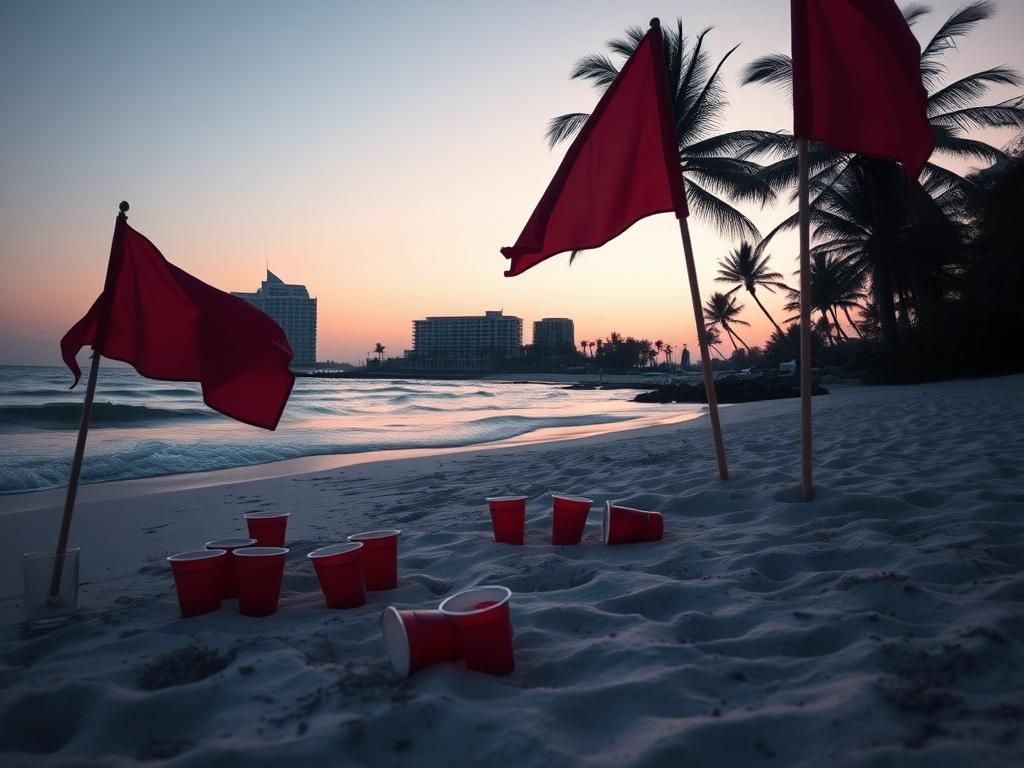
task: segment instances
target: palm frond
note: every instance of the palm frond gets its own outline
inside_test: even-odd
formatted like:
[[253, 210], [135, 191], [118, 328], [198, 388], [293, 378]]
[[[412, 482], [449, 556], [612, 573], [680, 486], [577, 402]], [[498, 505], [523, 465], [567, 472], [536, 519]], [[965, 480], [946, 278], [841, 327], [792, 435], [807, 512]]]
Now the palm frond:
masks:
[[1010, 67], [998, 66], [968, 75], [947, 85], [931, 94], [928, 99], [928, 113], [930, 117], [948, 110], [962, 109], [973, 105], [976, 100], [988, 92], [989, 88], [994, 85], [1020, 85], [1022, 81], [1019, 73]]
[[903, 16], [907, 22], [908, 26], [912, 26], [922, 17], [930, 13], [932, 9], [923, 3], [913, 2], [906, 5], [902, 8]]
[[684, 160], [683, 173], [693, 178], [707, 189], [717, 194], [725, 194], [736, 200], [756, 202], [762, 206], [775, 200], [775, 194], [759, 176], [760, 166], [753, 162], [725, 157], [690, 157], [689, 150]]
[[589, 117], [589, 113], [570, 113], [553, 118], [549, 123], [545, 136], [550, 148], [578, 133]]
[[939, 125], [952, 130], [968, 130], [974, 128], [985, 128], [1024, 127], [1024, 109], [1012, 106], [993, 105], [969, 107], [931, 116], [930, 120], [933, 125]]
[[792, 93], [792, 59], [788, 54], [774, 53], [757, 58], [745, 67], [741, 74], [741, 84], [746, 85], [756, 83], [770, 86]]
[[624, 31], [624, 37], [612, 40], [607, 43], [607, 47], [614, 52], [626, 58], [630, 57], [639, 45], [646, 33], [644, 29], [636, 25], [632, 25]]
[[617, 77], [619, 70], [609, 57], [601, 54], [588, 54], [576, 63], [570, 75], [570, 79], [584, 79], [592, 81], [599, 91], [603, 92]]
[[759, 232], [755, 224], [740, 211], [684, 176], [685, 192], [689, 208], [699, 217], [708, 221], [717, 229], [728, 237], [738, 239], [745, 237], [759, 238]]

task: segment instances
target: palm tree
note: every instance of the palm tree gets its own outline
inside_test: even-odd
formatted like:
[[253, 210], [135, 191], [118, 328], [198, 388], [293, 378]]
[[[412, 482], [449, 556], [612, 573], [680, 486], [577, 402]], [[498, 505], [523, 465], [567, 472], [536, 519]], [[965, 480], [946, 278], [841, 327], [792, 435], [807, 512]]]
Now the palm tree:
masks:
[[724, 362], [726, 359], [722, 353], [716, 348], [721, 342], [721, 336], [718, 327], [714, 325], [707, 325], [705, 328], [705, 335], [708, 347], [711, 351], [719, 355], [719, 356]]
[[[883, 338], [891, 346], [898, 342], [897, 301], [919, 313], [931, 309], [929, 292], [942, 282], [941, 268], [936, 274], [936, 264], [907, 258], [899, 245], [921, 210], [930, 221], [946, 218], [946, 227], [955, 227], [957, 203], [970, 192], [973, 182], [933, 162], [928, 162], [920, 178], [920, 187], [909, 187], [895, 163], [835, 151], [819, 144], [812, 144], [809, 153], [811, 215], [815, 236], [828, 238], [839, 255], [855, 264], [870, 280], [873, 299], [877, 306]], [[964, 161], [1000, 162], [1006, 159], [1004, 151], [968, 135], [972, 129], [1017, 128], [1024, 126], [1024, 99], [1019, 97], [994, 104], [979, 103], [992, 86], [1021, 85], [1022, 79], [1016, 71], [1003, 65], [982, 70], [948, 83], [943, 81], [947, 72], [942, 55], [957, 47], [957, 41], [996, 12], [993, 0], [975, 0], [952, 14], [921, 50], [921, 75], [928, 92], [927, 113], [935, 136], [935, 156]], [[795, 138], [782, 132], [753, 140], [737, 150], [740, 158], [767, 157], [775, 161], [763, 169], [760, 176], [776, 192], [796, 184], [798, 169]], [[792, 88], [792, 61], [788, 55], [774, 54], [757, 59], [746, 68], [744, 82]], [[911, 26], [931, 9], [913, 2], [904, 8], [904, 15]], [[798, 214], [792, 215], [767, 236], [761, 246], [778, 231], [798, 224]], [[855, 220], [845, 214], [858, 211]]]
[[381, 342], [376, 342], [374, 352], [378, 355], [378, 360], [381, 364], [383, 361], [383, 356], [385, 352], [385, 347]]
[[593, 358], [595, 353], [594, 352], [595, 347], [597, 343], [593, 341], [589, 341], [589, 348], [591, 353], [591, 357]]
[[[732, 237], [758, 237], [758, 230], [750, 219], [727, 201], [767, 203], [774, 199], [774, 192], [759, 176], [760, 166], [751, 160], [737, 157], [738, 149], [769, 140], [771, 133], [760, 131], [738, 131], [715, 135], [714, 131], [721, 122], [728, 103], [720, 71], [737, 46], [731, 49], [714, 65], [703, 44], [710, 29], [705, 29], [692, 41], [683, 34], [683, 26], [680, 18], [675, 29], [662, 28], [669, 92], [672, 100], [680, 163], [688, 205], [695, 217], [709, 223], [725, 235]], [[602, 94], [618, 75], [619, 67], [607, 54], [590, 54], [578, 60], [570, 78], [590, 80]], [[547, 137], [552, 147], [577, 133], [589, 117], [588, 113], [568, 113], [555, 118], [549, 124]], [[610, 41], [606, 45], [613, 55], [628, 59], [646, 34], [644, 28], [633, 26], [626, 29], [623, 38]]]
[[580, 344], [584, 357], [586, 357], [587, 350], [589, 342], [585, 340], [581, 340]]
[[673, 346], [670, 344], [665, 344], [664, 348], [664, 352], [666, 360], [666, 364], [671, 365], [672, 360]]
[[742, 287], [746, 289], [755, 302], [777, 331], [783, 333], [782, 329], [762, 304], [756, 293], [756, 288], [760, 285], [773, 294], [776, 288], [789, 289], [781, 280], [782, 275], [769, 269], [768, 262], [770, 257], [766, 254], [757, 252], [752, 244], [745, 240], [724, 259], [719, 262], [720, 267], [716, 281], [737, 284], [724, 295], [729, 296]]
[[735, 297], [728, 296], [720, 292], [711, 293], [704, 309], [705, 320], [712, 326], [720, 326], [727, 334], [735, 349], [739, 349], [736, 343], [737, 339], [749, 353], [752, 349], [743, 341], [733, 329], [733, 325], [748, 325], [750, 324], [737, 318], [743, 307], [737, 304]]
[[646, 355], [648, 360], [648, 365], [651, 367], [655, 367], [659, 354], [656, 349], [651, 348], [646, 351]]
[[654, 342], [654, 347], [658, 354], [662, 352], [664, 348], [664, 341], [659, 339]]
[[[810, 271], [811, 307], [821, 315], [821, 331], [830, 344], [836, 344], [840, 340], [849, 338], [842, 328], [836, 310], [842, 310], [856, 333], [862, 335], [848, 312], [852, 308], [862, 309], [861, 302], [867, 298], [862, 289], [864, 278], [862, 274], [828, 250], [815, 250], [811, 252]], [[800, 307], [800, 292], [793, 289], [788, 289], [789, 299], [784, 308], [799, 313]], [[787, 322], [800, 319], [798, 314], [795, 318], [789, 318]]]

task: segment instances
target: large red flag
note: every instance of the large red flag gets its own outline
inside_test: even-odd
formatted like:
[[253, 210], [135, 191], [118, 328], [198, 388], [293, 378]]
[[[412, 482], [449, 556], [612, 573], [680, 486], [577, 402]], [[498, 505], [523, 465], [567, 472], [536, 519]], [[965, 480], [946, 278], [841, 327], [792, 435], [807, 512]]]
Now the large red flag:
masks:
[[791, 0], [794, 102], [794, 132], [797, 137], [822, 142], [838, 150], [869, 155], [901, 162], [910, 181], [917, 179], [934, 147], [934, 136], [926, 115], [927, 95], [920, 74], [920, 47], [894, 0]]
[[[129, 363], [144, 377], [163, 380], [201, 382], [204, 401], [212, 408], [244, 423], [275, 430], [295, 380], [288, 366], [293, 354], [283, 329], [267, 315], [244, 300], [213, 288], [168, 262], [148, 239], [130, 227], [122, 215], [117, 221], [108, 279], [103, 292], [87, 313], [61, 340], [62, 357], [78, 381], [81, 373], [75, 357], [82, 346], [91, 343], [102, 356]], [[102, 315], [107, 309], [110, 315], [102, 340]]]
[[500, 249], [511, 262], [505, 276], [515, 276], [557, 253], [599, 247], [627, 229], [638, 220], [653, 214], [674, 211], [679, 219], [688, 215], [680, 170], [674, 119], [668, 90], [660, 27], [654, 24], [605, 93], [574, 142], [514, 246]]

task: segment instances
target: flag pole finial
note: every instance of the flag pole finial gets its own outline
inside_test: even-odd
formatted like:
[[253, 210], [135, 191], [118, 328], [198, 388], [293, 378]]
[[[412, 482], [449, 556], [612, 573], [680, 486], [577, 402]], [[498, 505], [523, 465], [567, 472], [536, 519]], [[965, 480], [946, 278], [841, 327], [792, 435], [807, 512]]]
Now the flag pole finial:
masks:
[[657, 17], [655, 17], [651, 19], [649, 23], [651, 28], [656, 28], [660, 27], [660, 19]]
[[130, 207], [128, 201], [121, 201], [119, 205], [119, 210], [122, 215], [126, 214]]

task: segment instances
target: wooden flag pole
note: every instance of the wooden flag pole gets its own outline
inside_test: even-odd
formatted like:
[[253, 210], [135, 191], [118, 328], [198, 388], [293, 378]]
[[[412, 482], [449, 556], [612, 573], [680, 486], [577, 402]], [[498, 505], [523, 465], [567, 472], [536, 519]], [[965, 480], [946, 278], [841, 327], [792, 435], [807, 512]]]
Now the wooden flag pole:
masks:
[[99, 317], [96, 337], [92, 347], [92, 358], [76, 445], [58, 540], [50, 590], [50, 598], [56, 598], [59, 594], [64, 562], [81, 471], [95, 393], [101, 354], [108, 328], [110, 312], [109, 302], [116, 274], [115, 263], [119, 265], [119, 251], [122, 229], [130, 205], [122, 200], [119, 206], [119, 213], [115, 225], [105, 279], [103, 296], [107, 304]]
[[798, 138], [799, 180], [799, 228], [800, 250], [800, 383], [801, 411], [801, 498], [805, 501], [813, 500], [812, 433], [812, 411], [811, 402], [813, 382], [812, 375], [811, 316], [810, 259], [809, 253], [810, 241], [808, 142], [807, 138]]
[[709, 349], [694, 261], [691, 239], [686, 218], [681, 216], [678, 220], [683, 245], [684, 255], [701, 355], [704, 383], [715, 447], [720, 481], [728, 480], [728, 472], [719, 416], [717, 399]]

